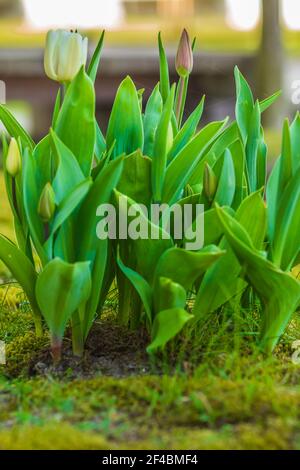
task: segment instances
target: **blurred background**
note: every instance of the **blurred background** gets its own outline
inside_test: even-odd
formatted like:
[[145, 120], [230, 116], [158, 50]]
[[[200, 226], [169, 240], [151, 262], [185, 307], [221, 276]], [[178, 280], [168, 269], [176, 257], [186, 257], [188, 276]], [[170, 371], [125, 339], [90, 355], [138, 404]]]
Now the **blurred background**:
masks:
[[281, 88], [285, 91], [283, 97], [264, 118], [268, 136], [274, 155], [278, 150], [280, 121], [284, 115], [292, 116], [297, 108], [300, 85], [300, 0], [68, 0], [0, 0], [0, 79], [6, 83], [7, 104], [37, 140], [47, 131], [57, 88], [57, 84], [46, 78], [43, 69], [43, 47], [47, 28], [76, 28], [89, 36], [91, 50], [97, 40], [101, 29], [105, 28], [107, 32], [100, 73], [97, 82], [97, 112], [101, 127], [105, 130], [108, 115], [118, 85], [125, 75], [131, 74], [138, 88], [145, 88], [146, 97], [158, 79], [158, 57], [156, 45], [158, 31], [162, 31], [170, 62], [172, 79], [175, 80], [174, 61], [177, 44], [182, 28], [186, 27], [192, 37], [197, 36], [194, 71], [191, 80], [187, 109], [191, 111], [204, 93], [207, 97], [204, 121], [218, 119], [234, 113], [234, 94], [233, 68], [236, 63], [254, 88], [257, 97], [263, 98]]

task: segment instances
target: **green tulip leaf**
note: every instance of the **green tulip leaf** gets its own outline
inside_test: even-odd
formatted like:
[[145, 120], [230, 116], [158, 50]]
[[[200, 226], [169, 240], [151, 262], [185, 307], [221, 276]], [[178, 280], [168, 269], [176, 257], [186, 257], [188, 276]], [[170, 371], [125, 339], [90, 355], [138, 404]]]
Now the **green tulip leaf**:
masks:
[[119, 267], [123, 273], [129, 280], [137, 291], [143, 303], [149, 324], [152, 325], [152, 289], [146, 280], [138, 273], [132, 269], [124, 265], [124, 264], [120, 257], [119, 252], [117, 258], [117, 263]]
[[144, 138], [142, 118], [138, 95], [135, 86], [129, 75], [121, 84], [118, 89], [109, 120], [106, 138], [107, 148], [110, 149], [114, 144], [113, 153], [114, 158], [124, 153], [128, 155], [139, 149], [143, 149], [144, 143]]
[[155, 312], [159, 313], [161, 311], [167, 310], [173, 308], [180, 308], [184, 309], [186, 303], [186, 299], [187, 293], [183, 286], [175, 282], [168, 278], [164, 277], [160, 277], [157, 281], [155, 288], [154, 302], [155, 308]]
[[103, 31], [100, 37], [96, 48], [91, 59], [91, 61], [89, 65], [87, 73], [93, 83], [95, 83], [99, 67], [103, 45], [104, 41], [105, 31]]
[[159, 259], [155, 273], [155, 279], [157, 280], [161, 277], [168, 278], [181, 285], [187, 290], [191, 288], [196, 279], [200, 277], [210, 266], [222, 256], [225, 252], [214, 246], [208, 246], [197, 252], [193, 252], [174, 247], [163, 253], [160, 259]]
[[32, 308], [34, 315], [39, 317], [40, 315], [35, 295], [35, 287], [37, 278], [37, 274], [32, 264], [25, 254], [9, 240], [1, 234], [0, 237], [0, 258], [11, 272], [14, 277], [24, 290], [24, 291], [27, 296]]
[[172, 308], [159, 312], [155, 317], [151, 334], [152, 340], [151, 344], [147, 348], [147, 353], [153, 353], [159, 349], [163, 349], [165, 345], [179, 333], [188, 321], [189, 321], [194, 317], [187, 313], [184, 309], [180, 308]]
[[202, 129], [179, 153], [170, 163], [167, 168], [164, 181], [162, 202], [172, 204], [177, 200], [182, 190], [189, 180], [198, 164], [205, 155], [211, 145], [215, 141], [225, 125], [227, 120], [224, 121], [211, 123]]
[[68, 321], [70, 320], [73, 313], [88, 299], [91, 289], [91, 282], [90, 263], [88, 262], [69, 264], [57, 258], [48, 263], [37, 279], [36, 286], [36, 297], [39, 306], [53, 337], [60, 339], [62, 338]]
[[8, 133], [17, 140], [20, 138], [23, 148], [27, 147], [31, 150], [33, 150], [35, 143], [31, 137], [28, 133], [14, 117], [5, 105], [0, 104], [0, 119], [5, 127]]
[[143, 154], [149, 157], [153, 157], [153, 152], [156, 132], [161, 116], [163, 107], [163, 103], [161, 95], [159, 89], [159, 84], [157, 84], [150, 96], [147, 103], [143, 119], [144, 133], [145, 138], [144, 141], [144, 147]]
[[[263, 317], [261, 329], [261, 346], [265, 352], [270, 353], [272, 352], [298, 306], [300, 301], [300, 283], [290, 274], [282, 271], [269, 261], [257, 250], [243, 241], [247, 238], [246, 230], [234, 219], [219, 208], [218, 213], [225, 232], [226, 238], [244, 269], [245, 276], [256, 291], [262, 301], [263, 307]], [[244, 231], [244, 237], [240, 236]]]
[[159, 33], [158, 38], [159, 53], [160, 65], [160, 92], [164, 103], [166, 102], [170, 92], [170, 91], [169, 68], [167, 58], [161, 37], [161, 33]]
[[160, 121], [156, 130], [152, 162], [152, 191], [154, 202], [161, 202], [162, 190], [166, 171], [168, 150], [169, 130], [171, 127], [171, 120], [173, 111], [175, 92], [175, 87], [173, 86], [164, 106]]
[[151, 200], [151, 159], [143, 156], [140, 150], [139, 150], [124, 158], [124, 168], [118, 184], [118, 190], [132, 199], [138, 201], [142, 204], [149, 205]]
[[78, 185], [85, 179], [78, 162], [71, 151], [59, 138], [52, 129], [50, 132], [50, 138], [53, 152], [55, 156], [57, 169], [52, 185], [55, 193], [57, 204], [60, 204], [64, 198], [70, 194], [74, 188]]
[[93, 83], [85, 72], [83, 66], [68, 88], [54, 128], [55, 132], [65, 145], [72, 151], [76, 158], [85, 177], [89, 176], [92, 166], [94, 155], [96, 139], [95, 112], [95, 92]]
[[175, 138], [171, 149], [168, 155], [168, 160], [171, 161], [188, 143], [194, 136], [200, 121], [203, 112], [204, 106], [205, 97], [204, 95], [199, 104], [191, 114], [182, 127], [178, 133]]

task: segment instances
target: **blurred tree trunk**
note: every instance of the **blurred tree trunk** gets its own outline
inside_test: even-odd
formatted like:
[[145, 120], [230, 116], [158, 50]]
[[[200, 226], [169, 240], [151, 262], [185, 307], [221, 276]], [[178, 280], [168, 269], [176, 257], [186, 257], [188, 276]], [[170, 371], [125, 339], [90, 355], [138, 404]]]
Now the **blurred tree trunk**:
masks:
[[[284, 68], [283, 59], [283, 51], [280, 20], [280, 0], [262, 0], [263, 19], [262, 22], [262, 34], [258, 60], [258, 95], [260, 99], [265, 98], [283, 87], [283, 72]], [[282, 110], [282, 104], [279, 99], [269, 110], [264, 113], [263, 120], [265, 126], [275, 128], [280, 126]]]

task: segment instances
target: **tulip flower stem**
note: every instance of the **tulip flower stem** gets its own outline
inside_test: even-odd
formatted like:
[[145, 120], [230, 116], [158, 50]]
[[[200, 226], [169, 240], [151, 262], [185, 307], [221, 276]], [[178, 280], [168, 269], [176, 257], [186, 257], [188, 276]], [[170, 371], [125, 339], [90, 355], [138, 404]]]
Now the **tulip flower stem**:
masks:
[[66, 83], [62, 83], [60, 89], [61, 87], [61, 101], [63, 102], [67, 92], [68, 86], [68, 84]]
[[15, 177], [12, 177], [12, 195], [13, 205], [16, 212], [17, 217], [19, 218], [19, 214], [17, 198], [16, 189], [16, 182]]
[[51, 352], [54, 364], [58, 364], [59, 363], [61, 359], [62, 347], [62, 340], [61, 338], [56, 336], [57, 335], [51, 335]]
[[45, 241], [48, 240], [48, 239], [50, 235], [50, 227], [48, 222], [46, 223], [44, 223], [44, 235]]
[[77, 311], [73, 314], [72, 321], [72, 340], [73, 354], [78, 357], [82, 357], [83, 355], [84, 347], [84, 343], [82, 331], [82, 326], [80, 320], [79, 312]]
[[176, 116], [179, 130], [181, 127], [184, 112], [187, 94], [188, 82], [188, 77], [183, 78], [181, 77], [178, 84], [178, 90], [176, 98]]
[[34, 321], [36, 337], [39, 338], [41, 338], [43, 335], [43, 330], [41, 317], [39, 313], [38, 311], [38, 313], [34, 315]]

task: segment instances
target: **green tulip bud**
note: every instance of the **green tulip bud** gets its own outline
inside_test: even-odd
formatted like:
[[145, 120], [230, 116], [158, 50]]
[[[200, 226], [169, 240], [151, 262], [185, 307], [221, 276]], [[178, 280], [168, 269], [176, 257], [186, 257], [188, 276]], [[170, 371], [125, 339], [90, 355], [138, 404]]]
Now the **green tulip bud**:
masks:
[[82, 66], [86, 64], [88, 51], [88, 37], [83, 38], [79, 33], [60, 30], [49, 31], [47, 35], [44, 59], [44, 67], [47, 76], [51, 79], [61, 83], [69, 83], [77, 74]]
[[216, 193], [217, 187], [217, 178], [214, 172], [208, 163], [206, 163], [204, 169], [204, 182], [203, 186], [204, 188], [204, 192], [209, 201], [212, 201]]
[[7, 155], [6, 160], [6, 167], [7, 173], [13, 177], [17, 176], [21, 170], [21, 156], [18, 144], [15, 138], [12, 138], [9, 146]]
[[176, 61], [175, 63], [177, 72], [180, 77], [184, 78], [188, 76], [192, 72], [193, 68], [193, 53], [188, 33], [187, 33], [186, 29], [184, 29], [181, 36], [176, 57]]
[[38, 206], [38, 214], [43, 222], [43, 223], [47, 223], [52, 219], [55, 212], [55, 206], [56, 208], [55, 199], [55, 195], [54, 191], [50, 182], [48, 182], [45, 186], [40, 197], [39, 203]]

